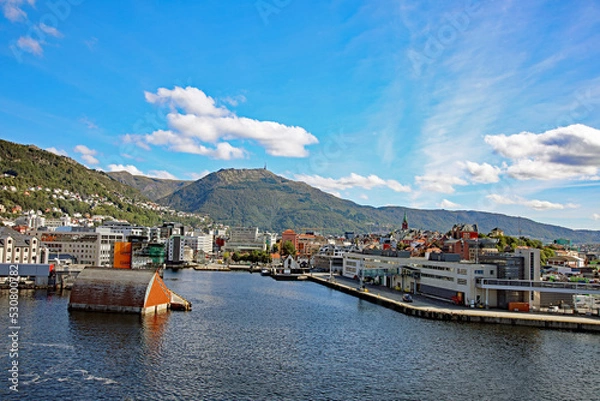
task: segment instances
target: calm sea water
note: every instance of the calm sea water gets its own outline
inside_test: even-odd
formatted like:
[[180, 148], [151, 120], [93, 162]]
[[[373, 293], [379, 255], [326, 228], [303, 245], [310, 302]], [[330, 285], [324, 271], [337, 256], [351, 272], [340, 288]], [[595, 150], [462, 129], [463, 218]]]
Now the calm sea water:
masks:
[[131, 315], [67, 312], [68, 295], [50, 295], [45, 291], [21, 292], [19, 302], [19, 393], [9, 391], [8, 295], [5, 290], [0, 296], [3, 377], [0, 399], [41, 400], [583, 400], [600, 399], [600, 380], [596, 369], [600, 354], [600, 335], [500, 326], [438, 322], [409, 317], [311, 282], [279, 282], [258, 274], [185, 271], [164, 273], [167, 285], [193, 302], [193, 311], [169, 313], [142, 318]]

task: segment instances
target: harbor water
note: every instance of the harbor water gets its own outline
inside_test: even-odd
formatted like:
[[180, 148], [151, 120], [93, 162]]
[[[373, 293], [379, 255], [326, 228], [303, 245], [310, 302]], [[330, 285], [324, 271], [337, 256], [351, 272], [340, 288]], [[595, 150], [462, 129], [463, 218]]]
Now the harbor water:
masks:
[[[407, 316], [309, 281], [277, 281], [259, 274], [181, 270], [176, 272], [166, 271], [164, 277], [166, 285], [193, 303], [193, 311], [144, 316], [67, 311], [68, 294], [29, 290], [20, 292], [18, 302], [18, 358], [8, 357], [15, 340], [10, 338], [9, 292], [0, 293], [3, 363], [2, 400], [447, 400], [599, 400], [600, 388], [596, 366], [600, 356], [600, 337], [596, 334], [495, 325], [484, 325], [426, 320]], [[18, 393], [11, 389], [11, 363], [16, 359], [18, 363]]]

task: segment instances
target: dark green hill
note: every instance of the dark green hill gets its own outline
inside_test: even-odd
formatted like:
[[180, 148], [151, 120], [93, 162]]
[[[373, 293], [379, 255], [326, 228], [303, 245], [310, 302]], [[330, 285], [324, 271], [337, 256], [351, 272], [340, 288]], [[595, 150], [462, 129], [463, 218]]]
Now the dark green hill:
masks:
[[388, 232], [401, 227], [403, 216], [407, 213], [410, 227], [447, 233], [456, 223], [477, 223], [481, 233], [487, 233], [497, 226], [510, 236], [522, 236], [549, 241], [559, 238], [566, 238], [578, 243], [600, 243], [600, 231], [576, 230], [535, 222], [528, 219], [492, 213], [471, 211], [422, 210], [399, 207], [387, 207], [377, 208], [358, 205], [350, 201], [341, 199], [309, 186], [305, 183], [288, 180], [263, 169], [226, 169], [211, 174], [187, 186], [160, 200], [174, 209], [207, 214], [217, 221], [232, 225], [257, 226], [261, 229], [280, 232], [290, 227], [298, 231], [317, 230], [329, 234], [340, 234], [346, 231], [362, 232]]
[[106, 173], [112, 178], [128, 186], [136, 189], [150, 199], [154, 201], [169, 195], [193, 182], [193, 181], [162, 179], [133, 175], [124, 171]]
[[[137, 206], [141, 202], [148, 202], [147, 198], [136, 189], [118, 182], [103, 172], [88, 169], [70, 158], [54, 154], [32, 145], [22, 145], [0, 140], [0, 203], [9, 209], [17, 205], [26, 210], [41, 210], [51, 215], [66, 213], [73, 215], [74, 213], [108, 215], [138, 224], [150, 225], [159, 224], [163, 220], [159, 213]], [[54, 189], [67, 190], [69, 194], [55, 194]], [[55, 208], [62, 212], [50, 212]], [[16, 187], [14, 191], [9, 188]], [[4, 190], [5, 185], [8, 189]]]

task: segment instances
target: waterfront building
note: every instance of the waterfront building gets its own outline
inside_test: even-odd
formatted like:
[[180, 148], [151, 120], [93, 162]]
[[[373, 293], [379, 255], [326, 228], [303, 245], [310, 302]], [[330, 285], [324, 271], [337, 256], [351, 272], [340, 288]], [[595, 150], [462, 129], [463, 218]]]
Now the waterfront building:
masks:
[[479, 304], [494, 307], [507, 307], [510, 302], [526, 302], [532, 307], [540, 307], [540, 292], [527, 290], [513, 290], [484, 288], [481, 284], [483, 280], [500, 279], [535, 281], [540, 281], [540, 252], [536, 249], [517, 249], [514, 254], [504, 255], [493, 254], [479, 257], [480, 264], [462, 260], [458, 254], [431, 253], [428, 258], [412, 257], [406, 252], [373, 251], [368, 253], [344, 253], [342, 275], [362, 281], [370, 281], [392, 288], [397, 288], [406, 292], [416, 293], [460, 304]]
[[250, 252], [254, 250], [261, 251], [265, 251], [265, 243], [261, 234], [260, 236], [258, 227], [231, 227], [229, 234], [229, 238], [224, 245], [223, 250], [231, 252]]
[[213, 235], [203, 234], [201, 235], [185, 236], [185, 246], [188, 246], [195, 253], [202, 252], [206, 254], [213, 252]]
[[22, 234], [8, 227], [0, 227], [0, 263], [30, 263], [34, 264], [39, 263], [48, 263], [48, 249], [34, 236]]
[[167, 255], [166, 262], [176, 264], [185, 262], [185, 237], [182, 235], [171, 235], [167, 242]]
[[54, 286], [55, 282], [55, 277], [54, 264], [13, 263], [0, 263], [0, 286], [4, 286], [8, 287], [9, 283], [9, 277], [15, 277], [14, 274], [18, 273], [18, 283], [19, 287], [25, 286], [27, 288], [45, 288], [49, 286]]
[[112, 266], [114, 255], [114, 243], [124, 241], [123, 234], [117, 233], [111, 233], [109, 229], [74, 227], [62, 227], [54, 231], [36, 231], [35, 235], [52, 253], [61, 254], [69, 254], [74, 256], [80, 264], [95, 266]]
[[311, 257], [310, 262], [311, 268], [317, 271], [331, 271], [335, 273], [343, 273], [344, 259], [344, 254], [348, 252], [358, 252], [358, 248], [352, 245], [343, 247], [332, 244], [328, 244], [321, 247], [318, 252]]
[[[497, 266], [497, 278], [501, 280], [517, 280], [537, 282], [541, 282], [541, 265], [540, 250], [532, 248], [517, 248], [514, 253], [502, 253], [481, 255], [478, 260], [484, 263], [490, 263]], [[558, 301], [557, 294], [541, 294], [541, 292], [512, 290], [504, 290], [498, 289], [497, 291], [498, 306], [503, 307], [507, 307], [510, 302], [527, 302], [532, 307], [544, 306], [548, 303], [552, 303], [553, 299]]]

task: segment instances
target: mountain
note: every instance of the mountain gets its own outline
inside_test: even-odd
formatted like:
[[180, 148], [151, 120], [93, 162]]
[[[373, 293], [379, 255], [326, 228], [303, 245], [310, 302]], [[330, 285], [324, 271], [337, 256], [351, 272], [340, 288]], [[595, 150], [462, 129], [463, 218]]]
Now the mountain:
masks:
[[162, 179], [133, 175], [124, 171], [112, 172], [106, 173], [112, 178], [121, 183], [138, 190], [148, 198], [154, 201], [167, 196], [193, 182], [193, 181]]
[[230, 225], [257, 226], [261, 229], [278, 232], [291, 228], [297, 231], [315, 230], [328, 234], [341, 234], [348, 230], [359, 233], [370, 232], [388, 232], [400, 228], [405, 211], [411, 228], [448, 232], [457, 223], [477, 223], [481, 233], [487, 233], [498, 226], [509, 236], [521, 236], [548, 241], [560, 238], [570, 239], [575, 243], [600, 243], [600, 231], [584, 230], [575, 230], [547, 224], [538, 223], [529, 219], [493, 213], [472, 211], [423, 210], [400, 207], [380, 207], [362, 206], [326, 193], [301, 182], [292, 181], [276, 175], [265, 169], [222, 169], [190, 184], [159, 200], [160, 202], [178, 210], [206, 214], [215, 220]]

